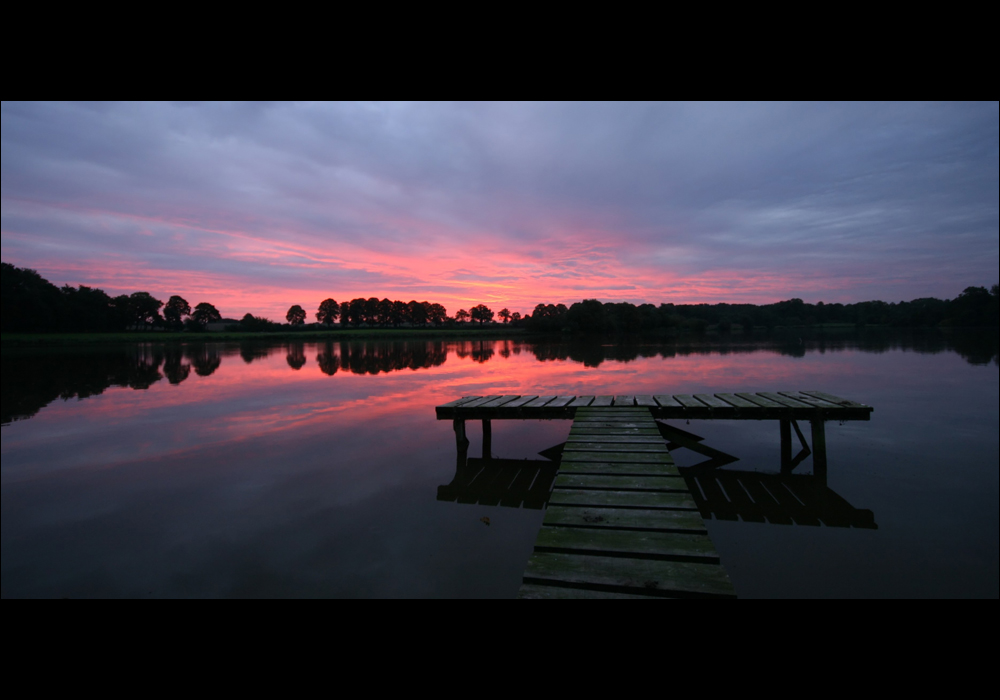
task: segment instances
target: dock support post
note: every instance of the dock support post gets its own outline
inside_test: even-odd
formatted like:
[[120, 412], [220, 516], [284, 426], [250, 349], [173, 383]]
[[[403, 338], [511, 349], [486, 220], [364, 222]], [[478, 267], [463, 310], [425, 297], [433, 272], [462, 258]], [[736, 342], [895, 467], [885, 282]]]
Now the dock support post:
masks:
[[814, 475], [823, 485], [827, 485], [827, 452], [825, 428], [825, 421], [821, 419], [811, 421], [812, 431], [813, 455], [813, 467]]
[[465, 420], [461, 419], [457, 419], [453, 421], [453, 426], [456, 436], [456, 443], [459, 450], [467, 449], [469, 442], [466, 435], [465, 424]]
[[483, 429], [482, 457], [484, 460], [488, 460], [492, 459], [492, 432], [491, 421], [488, 419], [482, 419]]
[[781, 473], [786, 474], [791, 472], [792, 451], [791, 440], [791, 422], [788, 420], [780, 420], [780, 426], [781, 448]]

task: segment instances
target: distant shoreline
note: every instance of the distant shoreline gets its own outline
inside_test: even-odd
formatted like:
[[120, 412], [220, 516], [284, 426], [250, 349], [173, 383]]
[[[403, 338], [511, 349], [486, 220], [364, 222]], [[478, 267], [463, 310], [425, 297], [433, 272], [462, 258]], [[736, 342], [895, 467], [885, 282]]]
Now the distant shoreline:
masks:
[[256, 340], [315, 342], [346, 340], [394, 340], [417, 339], [423, 340], [478, 339], [498, 340], [519, 338], [526, 335], [526, 330], [519, 328], [500, 328], [479, 329], [353, 329], [284, 331], [276, 332], [204, 332], [200, 333], [161, 331], [152, 331], [113, 333], [66, 333], [36, 334], [6, 333], [0, 336], [0, 346], [7, 347], [126, 343], [173, 343], [232, 342]]

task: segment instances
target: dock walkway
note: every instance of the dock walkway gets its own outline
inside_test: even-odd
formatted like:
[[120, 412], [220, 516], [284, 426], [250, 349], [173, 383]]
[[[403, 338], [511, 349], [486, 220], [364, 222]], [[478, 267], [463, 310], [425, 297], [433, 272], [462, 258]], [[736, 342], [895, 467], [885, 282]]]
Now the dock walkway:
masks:
[[705, 528], [697, 506], [666, 447], [648, 408], [610, 408], [578, 408], [548, 503], [546, 516], [524, 575], [519, 599], [585, 598], [731, 598], [736, 596]]

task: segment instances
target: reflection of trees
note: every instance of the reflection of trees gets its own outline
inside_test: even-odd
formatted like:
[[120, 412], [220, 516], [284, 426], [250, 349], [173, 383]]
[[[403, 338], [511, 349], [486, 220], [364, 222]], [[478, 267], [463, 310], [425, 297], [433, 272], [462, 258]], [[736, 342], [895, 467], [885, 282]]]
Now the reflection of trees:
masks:
[[201, 377], [207, 377], [212, 375], [221, 365], [221, 358], [217, 349], [211, 346], [198, 345], [185, 347], [185, 353], [197, 375]]
[[0, 383], [0, 423], [7, 424], [13, 421], [28, 419], [56, 399], [82, 399], [102, 394], [109, 386], [128, 387], [139, 390], [146, 389], [164, 377], [159, 371], [165, 360], [163, 348], [139, 345], [115, 351], [71, 352], [28, 352], [6, 349], [0, 356], [2, 379]]
[[178, 385], [184, 381], [189, 377], [191, 370], [191, 364], [184, 361], [182, 350], [176, 346], [169, 346], [164, 349], [164, 358], [163, 372], [171, 385]]
[[494, 341], [476, 341], [473, 345], [471, 356], [474, 361], [481, 364], [490, 360], [494, 354]]
[[321, 349], [317, 356], [317, 362], [322, 372], [329, 376], [335, 375], [339, 369], [339, 358], [334, 349], [334, 343], [328, 341]]
[[296, 371], [301, 369], [306, 363], [306, 359], [304, 345], [303, 343], [295, 343], [289, 345], [286, 357], [286, 361], [289, 367]]
[[266, 359], [274, 352], [281, 348], [258, 342], [242, 342], [239, 351], [241, 357], [246, 364], [250, 364], [257, 360]]

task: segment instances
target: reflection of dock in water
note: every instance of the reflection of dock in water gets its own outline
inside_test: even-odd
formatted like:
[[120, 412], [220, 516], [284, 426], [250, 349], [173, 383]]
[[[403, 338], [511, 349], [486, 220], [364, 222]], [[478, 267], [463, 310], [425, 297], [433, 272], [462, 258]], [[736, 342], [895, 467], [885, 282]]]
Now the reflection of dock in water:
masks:
[[[439, 487], [438, 500], [493, 506], [547, 508], [545, 519], [526, 569], [519, 597], [526, 599], [632, 597], [657, 598], [732, 598], [735, 592], [709, 538], [703, 519], [875, 529], [873, 513], [856, 509], [826, 486], [825, 420], [869, 420], [871, 408], [823, 393], [776, 394], [658, 397], [468, 397], [437, 409], [438, 418], [454, 420], [459, 452], [457, 474], [450, 485]], [[664, 423], [664, 418], [780, 420], [782, 473], [772, 475], [719, 469], [739, 459], [704, 445], [702, 438]], [[570, 418], [575, 420], [567, 442], [542, 453], [555, 462], [491, 460], [491, 419]], [[468, 459], [464, 419], [482, 419], [484, 428], [483, 459]], [[693, 468], [677, 468], [670, 450], [688, 448], [709, 458]], [[815, 475], [795, 475], [792, 470], [811, 454]], [[796, 421], [807, 420], [812, 424], [813, 447], [808, 446]], [[792, 429], [803, 446], [798, 456], [791, 458]]]

